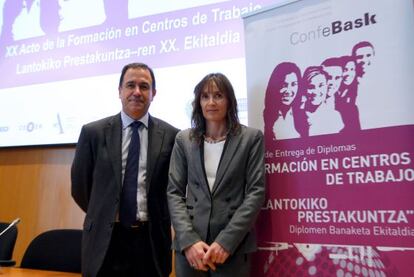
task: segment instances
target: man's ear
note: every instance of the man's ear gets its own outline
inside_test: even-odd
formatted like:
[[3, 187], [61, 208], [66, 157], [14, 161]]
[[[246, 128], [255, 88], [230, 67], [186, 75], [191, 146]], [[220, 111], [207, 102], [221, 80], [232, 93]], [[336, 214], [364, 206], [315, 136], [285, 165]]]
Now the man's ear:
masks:
[[121, 98], [121, 87], [118, 87], [118, 91], [119, 93], [118, 97]]
[[152, 89], [152, 98], [154, 98], [154, 96], [155, 96], [157, 91], [155, 90], [157, 89]]

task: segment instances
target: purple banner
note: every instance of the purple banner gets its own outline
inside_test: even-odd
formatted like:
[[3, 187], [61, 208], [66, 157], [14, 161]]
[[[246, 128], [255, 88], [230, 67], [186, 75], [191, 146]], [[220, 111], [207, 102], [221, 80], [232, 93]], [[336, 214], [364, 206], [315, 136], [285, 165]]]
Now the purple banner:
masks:
[[353, 134], [352, 142], [340, 135], [334, 136], [330, 135], [298, 140], [287, 140], [268, 145], [266, 155], [266, 168], [268, 188], [268, 198], [261, 215], [264, 220], [268, 219], [268, 213], [272, 213], [273, 228], [259, 230], [262, 241], [274, 241], [277, 233], [277, 240], [292, 242], [310, 242], [328, 244], [334, 241], [338, 244], [368, 245], [373, 244], [383, 246], [414, 247], [414, 209], [413, 205], [414, 193], [412, 188], [414, 183], [414, 145], [411, 138], [414, 137], [414, 126], [404, 126], [367, 130]]
[[414, 40], [412, 29], [414, 20], [413, 2], [409, 0], [395, 2], [342, 0], [334, 1], [313, 0], [292, 2], [246, 18], [245, 23], [247, 80], [248, 85], [249, 123], [263, 128], [266, 146], [265, 168], [267, 177], [267, 196], [257, 223], [258, 245], [259, 250], [254, 259], [252, 276], [413, 276], [414, 272], [410, 262], [414, 259], [414, 119], [412, 108], [414, 84], [411, 80], [414, 67], [414, 55], [410, 48]]
[[[289, 276], [288, 272], [307, 272], [313, 265], [318, 272], [325, 272], [329, 276], [335, 275], [339, 272], [355, 272], [340, 267], [340, 260], [346, 261], [345, 266], [354, 268], [359, 265], [361, 274], [363, 269], [385, 273], [379, 276], [410, 276], [411, 269], [404, 262], [414, 258], [414, 189], [414, 143], [414, 125], [367, 130], [352, 134], [352, 141], [341, 135], [328, 135], [303, 139], [285, 140], [268, 144], [266, 154], [266, 168], [268, 189], [266, 201], [258, 220], [258, 229], [259, 245], [262, 250], [269, 249], [273, 251], [261, 253], [257, 256], [257, 274], [266, 272], [266, 276]], [[302, 256], [307, 253], [313, 257], [307, 261]], [[274, 252], [282, 256], [273, 262]], [[283, 259], [292, 259], [288, 264], [283, 264]], [[403, 251], [404, 256], [397, 255]], [[324, 263], [326, 268], [319, 266]]]

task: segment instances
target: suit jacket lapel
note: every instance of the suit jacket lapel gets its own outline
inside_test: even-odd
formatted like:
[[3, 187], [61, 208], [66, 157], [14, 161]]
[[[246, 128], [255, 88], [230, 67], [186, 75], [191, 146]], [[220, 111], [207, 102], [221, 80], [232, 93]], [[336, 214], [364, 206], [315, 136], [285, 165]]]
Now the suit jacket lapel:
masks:
[[163, 143], [164, 131], [159, 125], [157, 121], [150, 116], [148, 123], [148, 136], [147, 169], [147, 194], [149, 191], [149, 187], [151, 183], [152, 175], [154, 169], [157, 161], [157, 158], [160, 154], [162, 143]]
[[204, 152], [203, 141], [200, 146], [197, 142], [192, 142], [192, 145], [194, 153], [195, 160], [194, 163], [195, 168], [194, 172], [201, 174], [204, 178], [200, 178], [201, 184], [199, 184], [206, 194], [207, 195], [208, 195], [210, 199], [211, 197], [209, 186], [207, 179], [204, 162], [204, 159], [203, 150]]
[[122, 137], [122, 127], [121, 118], [120, 114], [116, 115], [109, 121], [107, 126], [104, 131], [106, 146], [109, 156], [112, 162], [113, 169], [117, 183], [121, 188], [122, 180], [122, 155], [121, 151]]
[[239, 135], [234, 135], [236, 136], [229, 135], [227, 138], [225, 146], [223, 150], [222, 156], [217, 171], [216, 177], [212, 191], [213, 195], [217, 190], [220, 185], [223, 178], [234, 156], [234, 155], [238, 149], [239, 145], [241, 141], [241, 136]]

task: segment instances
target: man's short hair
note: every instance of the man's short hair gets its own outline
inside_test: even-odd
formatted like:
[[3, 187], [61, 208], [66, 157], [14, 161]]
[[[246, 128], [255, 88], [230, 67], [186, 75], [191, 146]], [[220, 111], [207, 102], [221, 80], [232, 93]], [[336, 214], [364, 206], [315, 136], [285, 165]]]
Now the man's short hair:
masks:
[[372, 51], [373, 49], [373, 53], [375, 56], [375, 50], [373, 46], [370, 42], [366, 41], [362, 41], [358, 43], [353, 46], [352, 51], [352, 55], [355, 56], [356, 56], [356, 51], [361, 48], [366, 47], [371, 47]]
[[131, 63], [126, 65], [125, 65], [122, 70], [119, 82], [119, 87], [122, 87], [122, 85], [124, 78], [125, 73], [126, 75], [127, 70], [131, 68], [136, 69], [144, 69], [149, 71], [151, 76], [152, 82], [152, 89], [154, 90], [156, 89], [156, 85], [155, 76], [153, 70], [147, 64], [141, 63]]

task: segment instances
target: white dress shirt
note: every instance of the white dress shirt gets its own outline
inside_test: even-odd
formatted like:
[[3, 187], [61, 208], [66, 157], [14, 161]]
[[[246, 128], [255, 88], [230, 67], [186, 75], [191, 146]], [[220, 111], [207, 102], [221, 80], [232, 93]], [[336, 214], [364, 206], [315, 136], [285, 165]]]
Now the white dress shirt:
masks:
[[225, 142], [225, 140], [215, 143], [211, 143], [204, 141], [204, 162], [207, 180], [209, 185], [210, 191], [212, 191], [214, 184], [217, 172], [218, 166], [220, 161], [224, 146]]

